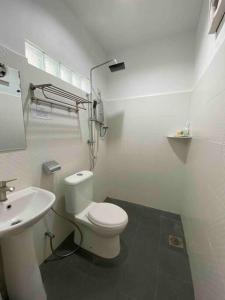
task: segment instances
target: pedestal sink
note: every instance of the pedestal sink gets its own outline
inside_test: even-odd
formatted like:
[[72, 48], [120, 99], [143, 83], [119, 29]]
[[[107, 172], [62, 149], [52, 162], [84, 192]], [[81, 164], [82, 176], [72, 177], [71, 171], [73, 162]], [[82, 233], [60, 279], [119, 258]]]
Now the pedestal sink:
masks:
[[52, 206], [55, 200], [55, 195], [48, 191], [34, 187], [30, 187], [9, 195], [8, 196], [8, 200], [0, 203], [0, 234], [3, 260], [5, 279], [10, 300], [46, 300], [47, 298], [42, 281], [33, 243], [32, 230], [32, 226], [42, 218]]

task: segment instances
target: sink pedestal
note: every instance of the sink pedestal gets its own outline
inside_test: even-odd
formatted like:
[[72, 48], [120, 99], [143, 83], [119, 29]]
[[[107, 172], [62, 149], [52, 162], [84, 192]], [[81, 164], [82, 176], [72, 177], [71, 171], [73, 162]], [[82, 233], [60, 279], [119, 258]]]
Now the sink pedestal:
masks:
[[10, 300], [47, 300], [47, 298], [43, 284], [39, 268], [36, 257], [33, 241], [32, 230], [29, 228], [15, 235], [11, 235], [2, 238], [1, 243], [5, 277], [8, 294]]

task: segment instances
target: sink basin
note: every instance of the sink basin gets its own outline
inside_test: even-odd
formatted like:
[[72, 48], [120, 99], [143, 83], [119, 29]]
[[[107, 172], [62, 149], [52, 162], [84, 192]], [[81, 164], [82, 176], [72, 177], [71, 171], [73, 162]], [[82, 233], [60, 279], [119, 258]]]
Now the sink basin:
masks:
[[34, 187], [30, 187], [9, 195], [8, 196], [8, 200], [0, 203], [0, 238], [10, 234], [16, 234], [38, 222], [51, 207], [55, 200], [55, 195], [48, 191], [38, 188]]
[[55, 199], [55, 195], [48, 191], [34, 187], [30, 187], [8, 195], [8, 200], [0, 203], [0, 233], [4, 272], [9, 299], [16, 300], [47, 300], [47, 298], [43, 284], [37, 260], [33, 242], [32, 225], [38, 222], [48, 211], [54, 203]]

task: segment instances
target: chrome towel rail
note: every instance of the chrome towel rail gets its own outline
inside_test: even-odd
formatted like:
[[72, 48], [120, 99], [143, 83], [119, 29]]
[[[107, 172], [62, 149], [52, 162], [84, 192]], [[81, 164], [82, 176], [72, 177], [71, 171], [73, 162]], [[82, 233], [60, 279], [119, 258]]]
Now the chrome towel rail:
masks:
[[[62, 89], [51, 84], [46, 84], [36, 85], [30, 84], [31, 97], [31, 101], [37, 103], [41, 103], [45, 105], [48, 105], [56, 107], [61, 109], [65, 109], [69, 111], [73, 111], [78, 112], [80, 108], [86, 110], [84, 104], [87, 104], [91, 102], [89, 100]], [[41, 91], [44, 98], [40, 98], [36, 96], [34, 92], [37, 89]]]

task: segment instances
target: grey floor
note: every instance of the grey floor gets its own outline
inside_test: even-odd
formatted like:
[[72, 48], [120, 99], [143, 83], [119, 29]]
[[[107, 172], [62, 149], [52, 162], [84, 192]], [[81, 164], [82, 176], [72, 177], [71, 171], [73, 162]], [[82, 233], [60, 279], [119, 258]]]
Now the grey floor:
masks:
[[[48, 300], [141, 300], [193, 300], [194, 296], [191, 276], [188, 258], [186, 250], [174, 249], [168, 246], [168, 234], [174, 234], [184, 237], [180, 216], [122, 201], [111, 199], [107, 199], [107, 201], [119, 205], [127, 211], [129, 218], [129, 223], [121, 238], [121, 253], [119, 257], [111, 261], [104, 260], [93, 256], [83, 251], [75, 255], [62, 260], [45, 263], [41, 264], [41, 271], [44, 283], [48, 296]], [[72, 236], [69, 236], [59, 248], [65, 248], [72, 247]]]

